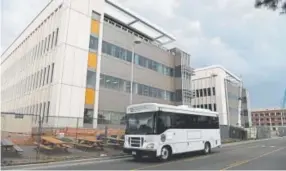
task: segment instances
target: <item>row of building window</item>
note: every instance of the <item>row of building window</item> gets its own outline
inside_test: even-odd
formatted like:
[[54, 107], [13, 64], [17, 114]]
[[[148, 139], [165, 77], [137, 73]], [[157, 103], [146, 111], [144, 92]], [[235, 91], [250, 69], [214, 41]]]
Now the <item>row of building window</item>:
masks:
[[[27, 58], [29, 58], [33, 61], [35, 60], [46, 53], [50, 51], [57, 45], [58, 39], [59, 28], [56, 28], [54, 31], [41, 40], [34, 46], [15, 64], [10, 68], [3, 73], [3, 75], [7, 75], [8, 73], [14, 73], [12, 74], [13, 75], [9, 74], [11, 76], [15, 76], [20, 72], [26, 70], [27, 65], [26, 67], [25, 62], [26, 64], [29, 59]], [[4, 83], [8, 82], [9, 81], [9, 77], [4, 77]]]
[[[54, 66], [54, 62], [50, 67], [50, 65], [35, 73], [20, 80], [19, 81], [16, 85], [7, 87], [4, 89], [2, 89], [2, 93], [5, 94], [3, 99], [9, 98], [9, 99], [13, 98], [11, 95], [11, 91], [15, 91], [18, 96], [20, 96], [24, 94], [29, 91], [33, 90], [44, 85], [50, 81], [48, 81], [50, 72], [51, 69], [51, 78], [49, 79], [52, 79], [53, 72]], [[58, 33], [59, 29], [58, 28], [50, 34], [36, 45], [12, 67], [11, 68], [7, 70], [13, 73], [11, 76], [15, 77], [23, 71], [28, 69], [25, 67], [29, 67], [28, 66], [24, 64], [28, 62], [28, 58], [34, 60], [38, 58], [42, 55], [43, 55], [57, 45]], [[10, 79], [11, 81], [11, 77], [6, 77], [6, 79]], [[19, 68], [15, 70], [14, 67], [19, 67]], [[48, 79], [45, 82], [44, 78]], [[7, 83], [10, 80], [6, 80]], [[30, 84], [35, 84], [33, 85]]]
[[[174, 76], [174, 69], [170, 67], [164, 65], [152, 60], [142, 56], [135, 53], [134, 56], [134, 63], [138, 65], [152, 70], [163, 74], [169, 76]], [[132, 60], [132, 52], [128, 50], [112, 44], [105, 41], [102, 41], [102, 53], [104, 53], [112, 56], [125, 61], [131, 62]], [[90, 38], [90, 43], [89, 48], [97, 51], [98, 47], [98, 39], [94, 36], [91, 35]]]
[[[251, 115], [254, 116], [259, 117], [260, 116], [261, 117], [268, 116], [272, 115], [270, 116], [279, 116], [283, 113], [281, 112], [278, 112], [274, 113], [256, 113]], [[286, 112], [285, 110], [285, 114], [286, 116]]]
[[14, 98], [13, 94], [14, 94], [15, 92], [16, 96], [21, 96], [28, 92], [33, 91], [39, 88], [48, 84], [52, 83], [54, 72], [54, 63], [51, 64], [46, 67], [41, 69], [25, 78], [17, 83], [13, 86], [9, 87], [8, 89], [2, 90], [2, 96], [5, 101]]
[[215, 87], [211, 87], [213, 88], [207, 88], [193, 90], [195, 91], [195, 97], [200, 97], [215, 96], [216, 94]]
[[194, 105], [192, 106], [195, 108], [208, 109], [212, 111], [217, 111], [217, 107], [215, 103], [213, 104], [208, 104]]
[[23, 118], [25, 114], [26, 115], [32, 115], [33, 117], [33, 121], [36, 123], [40, 121], [40, 118], [42, 123], [46, 122], [47, 124], [50, 113], [50, 101], [45, 101], [47, 102], [44, 102], [32, 105], [17, 109], [13, 112], [17, 113], [15, 114], [15, 118]]
[[[146, 85], [134, 82], [133, 83], [133, 93], [136, 94], [140, 95], [145, 96], [162, 99], [170, 101], [175, 101], [175, 94], [176, 93], [165, 90], [164, 90]], [[100, 85], [103, 87], [116, 90], [125, 92], [130, 93], [130, 81], [125, 80], [111, 76], [101, 74], [100, 79]]]
[[[123, 112], [118, 112], [102, 110], [99, 110], [98, 113], [97, 123], [100, 124], [107, 124], [120, 125], [124, 125], [125, 123], [125, 113]], [[85, 109], [84, 114], [84, 123], [87, 124], [92, 124], [94, 119], [93, 114], [94, 116], [94, 110], [92, 109]]]
[[54, 48], [57, 44], [58, 40], [58, 36], [59, 28], [56, 28], [56, 30], [52, 32], [52, 33], [48, 35], [36, 45], [33, 47], [30, 53], [30, 56], [32, 56], [32, 59], [35, 60], [36, 58], [41, 56], [47, 52], [48, 52]]

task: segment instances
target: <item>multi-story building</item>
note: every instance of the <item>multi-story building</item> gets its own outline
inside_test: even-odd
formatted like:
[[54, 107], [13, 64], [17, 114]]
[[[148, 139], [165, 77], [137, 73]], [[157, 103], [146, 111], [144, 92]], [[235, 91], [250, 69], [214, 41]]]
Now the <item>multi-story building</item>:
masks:
[[242, 81], [241, 79], [224, 68], [224, 67], [216, 65], [208, 66], [209, 67], [199, 68], [194, 70], [194, 75], [192, 78], [192, 88], [194, 91], [194, 96], [192, 100], [192, 106], [198, 108], [203, 108], [208, 109], [219, 112], [220, 116], [220, 125], [248, 126], [251, 124], [250, 119], [251, 119], [249, 111], [250, 104], [249, 103], [249, 97], [248, 93], [244, 87], [243, 89]]
[[286, 126], [286, 109], [276, 108], [269, 109], [271, 108], [267, 109], [256, 109], [251, 111], [253, 125], [256, 126], [268, 126], [272, 128], [274, 129], [272, 130], [277, 130], [277, 127], [282, 126]]
[[[176, 48], [166, 50], [163, 45], [176, 41], [174, 37], [138, 15], [116, 3], [106, 0], [52, 0], [24, 30], [2, 55], [1, 60], [1, 92], [2, 96], [1, 101], [2, 112], [15, 112], [19, 114], [34, 114], [34, 123], [38, 122], [41, 115], [43, 125], [55, 127], [60, 126], [73, 126], [77, 124], [81, 127], [96, 127], [100, 124], [124, 124], [125, 107], [131, 103], [153, 102], [177, 105], [190, 105], [191, 93], [190, 88], [191, 80], [190, 55]], [[133, 59], [134, 67], [130, 67]], [[133, 93], [130, 97], [131, 88]]]

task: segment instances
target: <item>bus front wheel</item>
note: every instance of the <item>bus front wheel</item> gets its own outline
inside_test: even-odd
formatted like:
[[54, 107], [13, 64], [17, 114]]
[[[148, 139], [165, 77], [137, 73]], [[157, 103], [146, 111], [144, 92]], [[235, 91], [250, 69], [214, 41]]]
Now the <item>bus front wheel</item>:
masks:
[[170, 157], [172, 152], [171, 153], [171, 149], [167, 146], [166, 146], [162, 148], [161, 153], [160, 159], [161, 161], [165, 161], [169, 160]]

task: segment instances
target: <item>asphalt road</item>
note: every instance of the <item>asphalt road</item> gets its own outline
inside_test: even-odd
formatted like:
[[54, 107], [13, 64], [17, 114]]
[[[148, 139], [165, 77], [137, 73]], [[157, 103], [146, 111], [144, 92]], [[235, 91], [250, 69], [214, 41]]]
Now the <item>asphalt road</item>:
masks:
[[[94, 161], [73, 163], [41, 168], [41, 170], [286, 170], [286, 138], [281, 138], [279, 139], [274, 139], [232, 146], [229, 146], [213, 150], [212, 154], [206, 156], [194, 153], [174, 157], [171, 161], [163, 163], [151, 161], [147, 159], [139, 162], [137, 162], [130, 158], [101, 161]], [[35, 169], [39, 170], [39, 166]]]

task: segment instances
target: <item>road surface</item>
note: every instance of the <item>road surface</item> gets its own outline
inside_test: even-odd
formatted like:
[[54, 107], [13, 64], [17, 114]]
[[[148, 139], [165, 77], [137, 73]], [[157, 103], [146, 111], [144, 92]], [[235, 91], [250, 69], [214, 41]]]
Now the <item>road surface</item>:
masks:
[[148, 160], [137, 162], [130, 158], [125, 158], [110, 160], [101, 161], [75, 162], [68, 164], [54, 165], [30, 168], [24, 168], [22, 169], [61, 170], [286, 170], [286, 138], [281, 138], [277, 139], [273, 139], [245, 144], [224, 147], [220, 149], [213, 150], [212, 154], [206, 156], [194, 153], [183, 156], [178, 156], [168, 162], [162, 163]]

